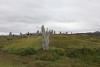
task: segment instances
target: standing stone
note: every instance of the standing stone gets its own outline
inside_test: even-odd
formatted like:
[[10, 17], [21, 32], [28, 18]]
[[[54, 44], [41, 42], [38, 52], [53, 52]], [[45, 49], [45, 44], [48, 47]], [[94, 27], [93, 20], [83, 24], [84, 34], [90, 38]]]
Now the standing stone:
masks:
[[20, 31], [20, 37], [23, 38], [23, 35]]
[[56, 31], [54, 31], [54, 34], [56, 34]]
[[62, 32], [59, 33], [62, 34]]
[[46, 31], [43, 24], [41, 28], [42, 34], [42, 46], [43, 50], [48, 50], [49, 48], [49, 34], [50, 36], [48, 29]]
[[68, 34], [68, 32], [65, 33]]
[[40, 33], [38, 29], [36, 33], [38, 36]]
[[27, 35], [28, 39], [30, 36], [30, 32], [28, 32]]
[[13, 37], [11, 36], [13, 35], [11, 31], [9, 34], [9, 37]]
[[72, 31], [71, 34], [73, 34]]
[[13, 35], [11, 31], [9, 34], [9, 40], [12, 40]]
[[38, 29], [36, 33], [39, 34], [39, 30]]

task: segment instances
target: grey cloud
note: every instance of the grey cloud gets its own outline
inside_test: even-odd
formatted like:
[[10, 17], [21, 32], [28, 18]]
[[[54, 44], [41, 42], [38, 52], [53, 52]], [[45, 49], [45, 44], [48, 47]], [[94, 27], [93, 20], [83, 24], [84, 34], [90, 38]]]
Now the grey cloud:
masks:
[[[20, 32], [20, 31], [24, 32], [33, 31], [35, 29], [39, 29], [40, 25], [44, 24], [57, 30], [57, 28], [63, 27], [61, 30], [66, 29], [63, 31], [68, 31], [79, 32], [83, 31], [100, 30], [99, 25], [100, 27], [100, 12], [99, 14], [100, 10], [100, 0], [8, 0], [10, 1], [6, 0], [0, 0], [0, 32], [11, 32], [9, 31], [16, 32]], [[66, 23], [73, 23], [70, 27], [70, 28], [65, 27], [68, 25]], [[75, 26], [76, 28], [73, 27], [74, 22], [75, 23], [79, 24]], [[57, 23], [55, 27], [54, 26], [52, 27], [53, 23], [57, 22], [55, 23]], [[63, 24], [64, 22], [66, 25], [64, 28]], [[81, 28], [80, 26], [82, 25], [80, 25], [82, 22], [83, 26]], [[62, 23], [62, 25], [57, 25], [60, 23]], [[86, 26], [86, 28], [83, 27]]]

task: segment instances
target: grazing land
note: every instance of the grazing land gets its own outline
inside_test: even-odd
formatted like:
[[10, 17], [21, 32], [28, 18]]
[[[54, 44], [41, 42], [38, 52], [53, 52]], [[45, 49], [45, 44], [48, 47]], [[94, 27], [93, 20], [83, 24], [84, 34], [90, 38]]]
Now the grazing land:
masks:
[[10, 37], [8, 36], [0, 36], [0, 67], [100, 67], [100, 37], [99, 35], [95, 35], [79, 34], [65, 34], [67, 35], [60, 34], [62, 35], [58, 34], [60, 35], [51, 35], [50, 38], [50, 47], [48, 51], [43, 51], [41, 47], [42, 41], [42, 37], [38, 35], [34, 35], [29, 37], [23, 37], [23, 38], [19, 36]]

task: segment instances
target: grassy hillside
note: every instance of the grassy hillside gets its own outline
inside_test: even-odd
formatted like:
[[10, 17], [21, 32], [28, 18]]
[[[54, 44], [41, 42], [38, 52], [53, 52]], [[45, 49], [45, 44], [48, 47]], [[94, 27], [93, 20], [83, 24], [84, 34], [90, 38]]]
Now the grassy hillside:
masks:
[[0, 67], [100, 67], [100, 36], [90, 35], [51, 35], [50, 38], [50, 47], [49, 51], [43, 51], [41, 48], [41, 36], [32, 36], [27, 38], [22, 38], [18, 36], [9, 38], [8, 36], [0, 36]]

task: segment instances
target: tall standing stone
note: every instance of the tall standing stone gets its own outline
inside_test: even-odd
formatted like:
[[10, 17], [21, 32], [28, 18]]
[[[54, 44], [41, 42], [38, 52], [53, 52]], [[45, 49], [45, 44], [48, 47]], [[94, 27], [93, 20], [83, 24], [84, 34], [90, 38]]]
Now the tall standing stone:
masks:
[[54, 31], [54, 34], [56, 34], [56, 31]]
[[41, 28], [42, 36], [42, 46], [43, 50], [48, 50], [49, 48], [49, 34], [50, 36], [48, 29], [46, 31], [43, 24]]
[[9, 37], [13, 37], [11, 36], [13, 35], [11, 31], [9, 34]]
[[23, 35], [20, 31], [20, 37], [23, 38]]

